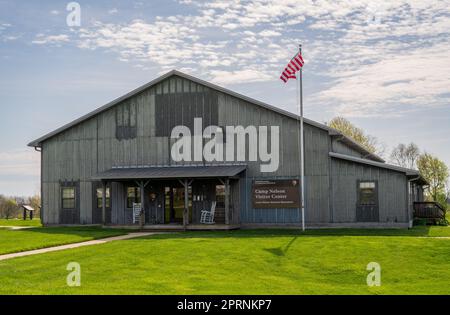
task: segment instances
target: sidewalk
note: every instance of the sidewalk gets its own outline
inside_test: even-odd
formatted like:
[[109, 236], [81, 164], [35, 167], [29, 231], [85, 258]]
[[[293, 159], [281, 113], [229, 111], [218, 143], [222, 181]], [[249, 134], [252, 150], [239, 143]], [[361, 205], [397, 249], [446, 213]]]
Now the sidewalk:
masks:
[[27, 229], [36, 228], [36, 226], [0, 226], [0, 229], [4, 229], [19, 230]]
[[34, 250], [15, 253], [0, 255], [0, 261], [16, 258], [46, 253], [76, 248], [101, 244], [103, 244], [114, 241], [131, 239], [159, 234], [161, 233], [130, 233], [130, 234], [113, 237], [106, 238], [97, 240], [93, 240], [89, 241], [58, 246]]

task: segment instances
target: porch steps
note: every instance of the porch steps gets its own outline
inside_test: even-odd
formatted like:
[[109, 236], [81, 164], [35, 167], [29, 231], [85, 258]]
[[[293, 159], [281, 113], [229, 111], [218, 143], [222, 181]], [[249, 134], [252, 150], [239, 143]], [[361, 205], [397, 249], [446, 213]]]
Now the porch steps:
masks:
[[216, 208], [215, 213], [215, 223], [218, 224], [225, 224], [225, 208]]

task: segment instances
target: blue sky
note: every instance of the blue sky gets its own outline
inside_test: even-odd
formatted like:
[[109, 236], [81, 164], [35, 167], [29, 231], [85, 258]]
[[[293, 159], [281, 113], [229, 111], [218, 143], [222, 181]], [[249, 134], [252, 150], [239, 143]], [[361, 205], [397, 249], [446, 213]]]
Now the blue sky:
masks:
[[338, 115], [344, 116], [377, 138], [386, 146], [386, 159], [394, 145], [414, 141], [423, 150], [439, 156], [450, 166], [450, 149], [448, 137], [450, 129], [450, 1], [301, 1], [297, 0], [259, 1], [220, 0], [204, 1], [189, 0], [141, 1], [78, 1], [81, 8], [81, 26], [69, 27], [66, 22], [68, 1], [0, 1], [0, 194], [29, 195], [39, 191], [39, 155], [25, 145], [30, 141], [92, 110], [172, 69], [180, 70], [290, 111], [296, 112], [295, 83], [283, 84], [279, 79], [280, 72], [296, 51], [298, 43], [302, 42], [305, 62], [304, 75], [305, 116], [323, 123]]

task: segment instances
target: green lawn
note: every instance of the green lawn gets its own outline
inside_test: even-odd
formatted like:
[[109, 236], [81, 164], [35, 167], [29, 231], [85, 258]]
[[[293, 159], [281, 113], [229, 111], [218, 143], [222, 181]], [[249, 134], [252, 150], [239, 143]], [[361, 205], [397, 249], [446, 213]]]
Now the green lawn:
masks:
[[96, 239], [124, 234], [124, 231], [112, 229], [104, 229], [96, 227], [63, 227], [45, 228], [40, 227], [36, 228], [33, 228], [21, 230], [13, 230], [5, 228], [0, 230], [0, 254], [4, 254], [48, 247], [91, 240]]
[[[434, 238], [428, 236], [450, 236], [450, 227], [419, 227], [412, 230], [317, 230], [303, 234], [293, 230], [247, 230], [228, 232], [195, 232], [159, 235], [144, 238], [113, 242], [101, 245], [14, 259], [0, 262], [0, 294], [224, 294], [450, 294], [450, 238]], [[378, 262], [382, 269], [382, 287], [370, 288], [366, 285], [366, 265], [371, 262]], [[69, 262], [78, 262], [81, 266], [81, 287], [71, 288], [66, 285], [66, 267]]]
[[4, 219], [0, 219], [0, 226], [10, 226], [29, 227], [27, 226], [37, 227], [41, 226], [41, 222], [40, 219], [26, 220], [26, 221], [22, 219], [10, 219], [8, 220]]

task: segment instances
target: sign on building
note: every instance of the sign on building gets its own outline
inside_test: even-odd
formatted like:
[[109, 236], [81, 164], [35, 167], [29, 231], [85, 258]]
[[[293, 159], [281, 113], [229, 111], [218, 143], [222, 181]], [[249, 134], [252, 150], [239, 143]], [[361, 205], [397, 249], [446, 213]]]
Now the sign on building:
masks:
[[139, 223], [140, 222], [141, 208], [141, 204], [139, 203], [133, 203], [133, 224]]
[[300, 181], [296, 178], [291, 180], [257, 180], [253, 181], [252, 196], [253, 204], [253, 208], [300, 208], [300, 196], [299, 189]]

